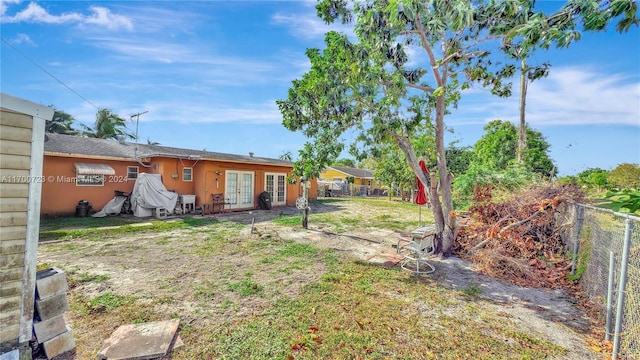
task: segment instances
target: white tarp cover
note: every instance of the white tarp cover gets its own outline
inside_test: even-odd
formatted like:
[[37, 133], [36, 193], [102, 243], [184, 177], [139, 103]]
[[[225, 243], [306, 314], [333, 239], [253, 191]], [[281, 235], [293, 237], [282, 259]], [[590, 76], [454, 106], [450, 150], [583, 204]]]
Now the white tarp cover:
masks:
[[108, 202], [100, 211], [95, 213], [90, 216], [95, 217], [104, 217], [108, 216], [119, 215], [121, 212], [122, 207], [126, 199], [126, 196], [116, 196]]
[[178, 198], [178, 194], [167, 190], [163, 183], [159, 174], [155, 174], [139, 173], [131, 194], [131, 203], [132, 209], [141, 208], [149, 209], [162, 208], [166, 209], [169, 214], [173, 214]]

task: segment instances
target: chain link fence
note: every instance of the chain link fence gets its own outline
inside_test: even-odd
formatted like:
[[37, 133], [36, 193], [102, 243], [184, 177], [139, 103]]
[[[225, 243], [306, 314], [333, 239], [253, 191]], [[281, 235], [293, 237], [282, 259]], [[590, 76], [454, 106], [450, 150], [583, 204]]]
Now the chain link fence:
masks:
[[606, 339], [613, 341], [612, 359], [640, 359], [640, 217], [619, 213], [582, 204], [574, 204], [567, 213], [559, 215], [563, 218], [558, 219], [567, 229], [569, 253], [574, 254], [572, 269], [574, 276], [578, 277], [585, 292], [593, 303], [598, 306], [605, 329]]
[[388, 194], [386, 190], [380, 187], [375, 187], [371, 186], [350, 184], [345, 182], [322, 181], [318, 181], [318, 198], [331, 197], [339, 197], [362, 196], [387, 196]]

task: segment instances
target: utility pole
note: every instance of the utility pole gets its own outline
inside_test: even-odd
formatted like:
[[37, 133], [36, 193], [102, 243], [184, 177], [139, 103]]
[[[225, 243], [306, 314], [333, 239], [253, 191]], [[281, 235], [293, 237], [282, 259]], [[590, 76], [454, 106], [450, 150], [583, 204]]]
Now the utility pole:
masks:
[[131, 115], [130, 119], [133, 120], [133, 117], [136, 117], [136, 131], [135, 135], [136, 139], [136, 143], [138, 143], [138, 136], [139, 120], [139, 116], [143, 114], [148, 113], [148, 111], [143, 111], [145, 112], [140, 112], [136, 114]]

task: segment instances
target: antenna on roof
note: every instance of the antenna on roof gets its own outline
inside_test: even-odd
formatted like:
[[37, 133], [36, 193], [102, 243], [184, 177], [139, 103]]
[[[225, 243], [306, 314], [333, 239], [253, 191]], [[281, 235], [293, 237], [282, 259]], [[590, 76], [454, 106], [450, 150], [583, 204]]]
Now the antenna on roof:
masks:
[[131, 115], [130, 118], [132, 121], [134, 116], [135, 118], [136, 116], [136, 128], [135, 139], [137, 144], [138, 142], [138, 140], [139, 116], [143, 114], [148, 113], [148, 111], [143, 111], [145, 112], [140, 112], [136, 114]]

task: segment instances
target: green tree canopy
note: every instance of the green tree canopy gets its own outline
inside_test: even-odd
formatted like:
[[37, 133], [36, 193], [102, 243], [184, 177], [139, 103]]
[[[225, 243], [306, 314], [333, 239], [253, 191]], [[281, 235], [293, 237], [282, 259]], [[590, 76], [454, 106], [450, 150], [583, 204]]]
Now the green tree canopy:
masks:
[[375, 178], [390, 188], [389, 196], [393, 195], [396, 189], [402, 191], [407, 188], [413, 188], [415, 181], [415, 176], [413, 172], [406, 161], [405, 156], [395, 144], [386, 144], [377, 148], [376, 157], [376, 167], [373, 169]]
[[611, 185], [617, 188], [622, 189], [640, 189], [640, 167], [638, 164], [630, 163], [622, 163], [615, 167], [609, 174], [608, 180]]
[[53, 106], [49, 106], [54, 109], [54, 114], [52, 119], [45, 122], [45, 132], [50, 133], [55, 133], [69, 135], [77, 135], [81, 132], [79, 130], [74, 128], [75, 120], [73, 116], [63, 111], [57, 109]]
[[[487, 124], [483, 129], [487, 132], [475, 143], [473, 154], [472, 163], [480, 167], [490, 171], [505, 171], [511, 164], [515, 162], [518, 143], [518, 131], [515, 125], [508, 121], [494, 120]], [[550, 146], [540, 132], [527, 128], [528, 148], [524, 158], [524, 165], [531, 171], [546, 176], [552, 175], [555, 170], [552, 160], [549, 158], [548, 153]]]
[[347, 167], [356, 168], [356, 164], [354, 159], [346, 158], [341, 158], [334, 161], [333, 161], [332, 165], [339, 166]]
[[463, 174], [467, 171], [469, 167], [473, 157], [473, 148], [470, 146], [465, 146], [459, 147], [454, 143], [450, 143], [446, 150], [446, 156], [448, 168], [451, 173], [455, 176]]
[[84, 129], [84, 135], [89, 137], [107, 139], [117, 139], [120, 135], [130, 139], [135, 139], [135, 135], [128, 131], [126, 121], [110, 110], [105, 108], [98, 110], [96, 115], [96, 119], [93, 127], [83, 125]]
[[583, 186], [590, 188], [596, 188], [603, 189], [607, 188], [609, 172], [606, 170], [599, 168], [589, 168], [581, 172], [576, 175], [578, 185]]
[[[582, 8], [593, 2], [585, 0], [570, 1], [556, 13], [549, 15], [533, 10], [533, 0], [481, 1], [461, 1], [372, 0], [356, 1], [353, 5], [345, 0], [321, 0], [317, 6], [318, 15], [327, 22], [340, 20], [344, 23], [353, 22], [357, 41], [353, 42], [345, 35], [331, 31], [325, 36], [325, 49], [307, 49], [312, 68], [299, 79], [293, 81], [286, 100], [276, 101], [283, 116], [283, 125], [293, 131], [301, 131], [314, 145], [306, 144], [293, 170], [310, 176], [332, 162], [343, 149], [341, 135], [349, 128], [359, 133], [358, 140], [365, 144], [393, 143], [402, 150], [409, 166], [427, 189], [436, 227], [436, 252], [450, 253], [457, 227], [451, 194], [451, 178], [447, 165], [444, 139], [445, 117], [450, 107], [456, 106], [463, 90], [475, 82], [499, 96], [510, 96], [509, 78], [513, 76], [516, 68], [513, 63], [503, 63], [491, 58], [491, 52], [501, 52], [500, 45], [518, 43], [525, 48], [555, 45], [566, 46], [579, 38], [578, 24], [582, 24], [585, 30], [602, 30], [610, 20], [619, 16], [624, 18], [618, 24], [622, 31], [638, 21], [635, 16], [637, 5], [632, 0], [618, 1], [625, 6], [609, 4], [594, 8]], [[436, 169], [429, 174], [438, 176], [428, 179], [418, 165], [419, 156], [412, 144], [417, 135], [426, 133], [433, 128]], [[409, 61], [409, 53], [422, 52], [427, 61]], [[432, 180], [440, 186], [430, 186]]]

